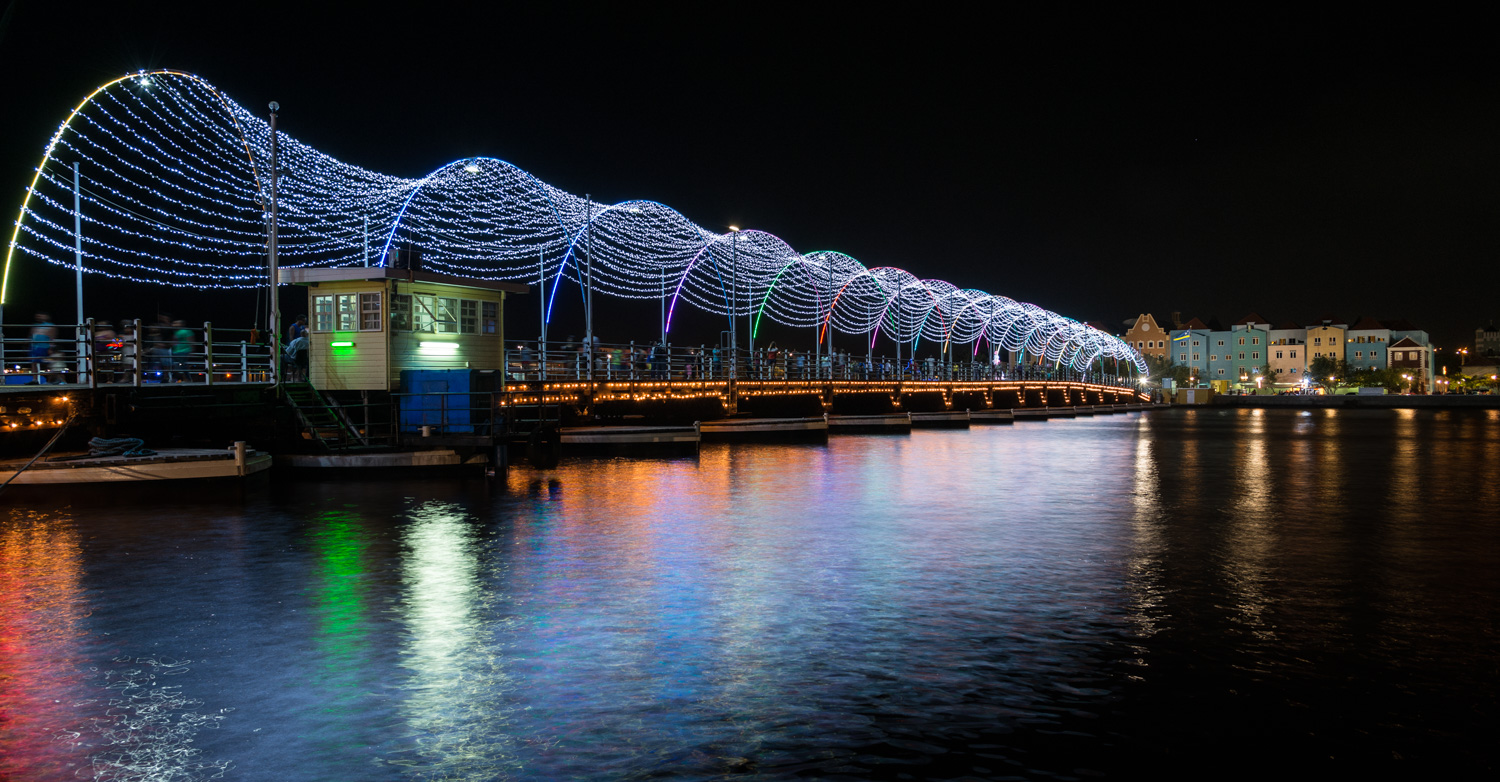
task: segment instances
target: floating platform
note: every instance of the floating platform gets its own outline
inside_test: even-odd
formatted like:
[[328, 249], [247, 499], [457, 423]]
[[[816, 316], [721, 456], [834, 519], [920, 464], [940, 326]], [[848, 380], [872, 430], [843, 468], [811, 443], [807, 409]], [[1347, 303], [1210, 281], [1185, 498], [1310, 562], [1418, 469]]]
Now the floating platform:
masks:
[[970, 413], [966, 410], [961, 411], [917, 412], [911, 413], [912, 424], [913, 428], [970, 428]]
[[487, 454], [463, 455], [452, 449], [429, 449], [410, 451], [390, 451], [276, 455], [275, 464], [300, 469], [372, 469], [393, 468], [408, 469], [417, 468], [483, 466], [489, 462]]
[[561, 445], [570, 450], [619, 451], [657, 450], [664, 449], [696, 452], [701, 439], [701, 434], [697, 425], [681, 426], [617, 426], [565, 427], [560, 430]]
[[1015, 419], [1014, 411], [1007, 409], [970, 410], [970, 421], [974, 424], [1009, 424], [1014, 423]]
[[809, 417], [805, 418], [741, 418], [704, 421], [697, 424], [703, 442], [788, 441], [807, 441], [822, 442], [828, 440], [829, 424], [826, 417]]
[[1049, 409], [1044, 407], [1039, 407], [1035, 408], [1012, 408], [1013, 420], [1047, 420], [1051, 415]]
[[1073, 418], [1078, 415], [1074, 408], [1070, 406], [1066, 407], [1058, 406], [1060, 407], [1047, 407], [1048, 418]]
[[1098, 412], [1092, 405], [1076, 405], [1071, 408], [1075, 416], [1093, 416]]
[[830, 434], [886, 433], [893, 434], [909, 433], [913, 426], [912, 417], [908, 412], [870, 415], [829, 415], [827, 418]]
[[178, 449], [162, 449], [151, 456], [108, 456], [90, 457], [84, 454], [57, 454], [46, 460], [39, 460], [17, 475], [29, 459], [7, 460], [0, 463], [0, 484], [13, 478], [12, 485], [110, 484], [152, 481], [227, 478], [240, 478], [263, 471], [272, 466], [272, 456], [254, 450]]

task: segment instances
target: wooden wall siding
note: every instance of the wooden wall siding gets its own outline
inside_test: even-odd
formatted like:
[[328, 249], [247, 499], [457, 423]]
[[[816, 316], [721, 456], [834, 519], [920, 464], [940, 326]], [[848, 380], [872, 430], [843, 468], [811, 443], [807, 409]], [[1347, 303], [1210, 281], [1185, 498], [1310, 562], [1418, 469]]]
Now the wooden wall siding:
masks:
[[[401, 371], [411, 369], [501, 369], [503, 350], [504, 292], [426, 283], [402, 283], [396, 283], [396, 293], [414, 295], [429, 295], [478, 301], [498, 302], [498, 334], [446, 334], [406, 331], [395, 331], [391, 334], [387, 381], [389, 389], [399, 389]], [[456, 353], [447, 355], [421, 350], [421, 342], [453, 343], [459, 345]], [[483, 329], [482, 308], [479, 329]]]
[[[325, 332], [311, 331], [309, 335], [310, 349], [309, 378], [315, 388], [322, 390], [383, 390], [388, 388], [388, 339], [389, 297], [384, 284], [378, 281], [338, 281], [309, 286], [306, 310], [310, 329], [317, 326], [313, 304], [314, 296], [379, 292], [382, 297], [382, 329], [378, 331], [339, 331]], [[331, 342], [355, 342], [353, 347], [332, 347]]]

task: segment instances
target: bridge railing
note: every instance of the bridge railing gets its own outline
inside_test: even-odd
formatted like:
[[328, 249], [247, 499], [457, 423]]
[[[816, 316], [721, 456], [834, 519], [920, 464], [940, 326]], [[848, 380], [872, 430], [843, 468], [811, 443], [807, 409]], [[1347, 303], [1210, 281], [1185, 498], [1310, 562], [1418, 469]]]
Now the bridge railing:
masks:
[[1036, 380], [1072, 381], [1129, 386], [1129, 379], [1095, 371], [1081, 371], [1063, 367], [970, 360], [950, 362], [931, 357], [899, 360], [890, 356], [869, 356], [842, 352], [815, 354], [809, 351], [782, 350], [769, 347], [731, 351], [711, 345], [682, 346], [640, 343], [596, 344], [591, 352], [583, 342], [512, 341], [506, 343], [504, 353], [506, 378], [512, 381], [655, 381], [726, 380], [733, 374], [738, 380], [993, 381]]
[[210, 321], [200, 326], [145, 325], [138, 319], [123, 323], [118, 331], [108, 324], [96, 323], [91, 319], [82, 324], [8, 324], [0, 328], [0, 355], [3, 359], [5, 385], [61, 385], [91, 387], [112, 387], [185, 383], [207, 385], [239, 383], [270, 383], [277, 367], [270, 345], [258, 344], [256, 331], [215, 327]]

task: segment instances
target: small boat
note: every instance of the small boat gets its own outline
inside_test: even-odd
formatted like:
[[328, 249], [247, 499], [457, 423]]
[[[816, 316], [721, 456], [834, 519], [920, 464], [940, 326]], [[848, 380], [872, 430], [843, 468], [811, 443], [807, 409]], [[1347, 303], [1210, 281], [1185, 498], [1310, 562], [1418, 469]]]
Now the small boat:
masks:
[[0, 461], [0, 484], [10, 480], [13, 485], [48, 485], [114, 483], [215, 478], [240, 478], [266, 470], [272, 465], [272, 456], [237, 443], [235, 447], [226, 450], [173, 448], [163, 449], [146, 456], [89, 456], [85, 454], [56, 454], [44, 460], [38, 460], [28, 468], [26, 459]]

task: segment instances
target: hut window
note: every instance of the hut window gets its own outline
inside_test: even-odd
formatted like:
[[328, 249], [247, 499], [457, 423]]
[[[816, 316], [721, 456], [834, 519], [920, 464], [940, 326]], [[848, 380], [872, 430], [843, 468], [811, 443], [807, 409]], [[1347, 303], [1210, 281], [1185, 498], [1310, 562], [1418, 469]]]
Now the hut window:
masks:
[[418, 294], [413, 296], [413, 330], [419, 332], [431, 332], [435, 331], [436, 315], [436, 296]]
[[392, 323], [392, 330], [409, 330], [411, 326], [412, 301], [410, 294], [397, 294], [392, 295], [391, 319]]
[[337, 318], [339, 331], [346, 331], [355, 330], [358, 319], [358, 296], [354, 294], [338, 294], [338, 303]]
[[460, 333], [465, 334], [478, 334], [478, 302], [473, 300], [462, 300], [460, 304]]
[[454, 298], [440, 297], [437, 301], [437, 333], [458, 333], [458, 299]]
[[382, 322], [381, 294], [377, 292], [368, 292], [359, 294], [360, 300], [360, 331], [380, 331]]
[[328, 332], [333, 331], [334, 318], [334, 295], [318, 295], [313, 297], [314, 324], [314, 330], [320, 332]]
[[498, 302], [485, 301], [481, 303], [482, 313], [483, 333], [489, 335], [494, 335], [498, 333], [498, 319], [499, 307]]

